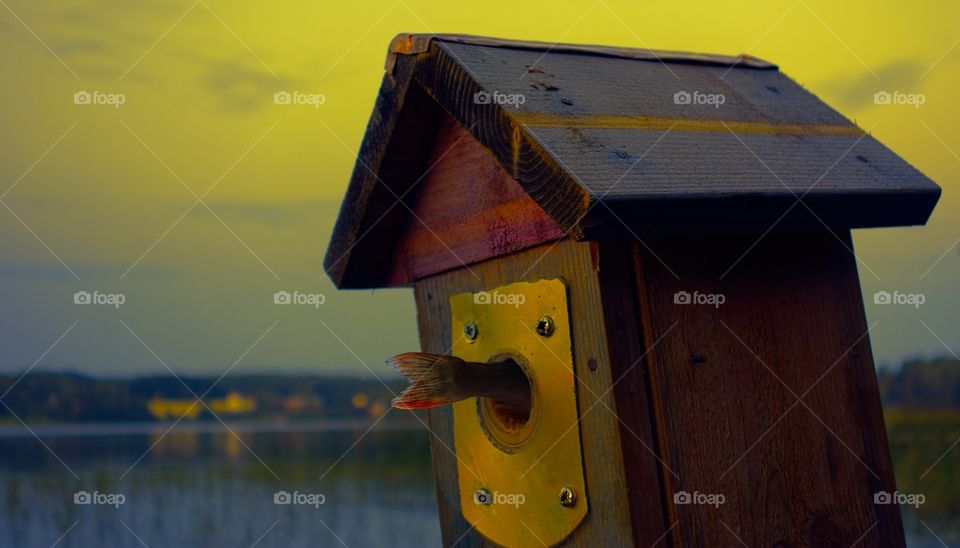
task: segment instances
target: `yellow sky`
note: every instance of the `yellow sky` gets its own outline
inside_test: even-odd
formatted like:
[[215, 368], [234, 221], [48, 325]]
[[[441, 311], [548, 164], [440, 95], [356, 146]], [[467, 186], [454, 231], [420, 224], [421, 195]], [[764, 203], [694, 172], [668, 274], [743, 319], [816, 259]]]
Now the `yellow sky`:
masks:
[[[878, 360], [892, 363], [904, 355], [945, 353], [940, 341], [960, 348], [956, 283], [960, 259], [954, 244], [960, 236], [960, 203], [954, 196], [960, 170], [960, 108], [955, 90], [960, 82], [960, 4], [949, 2], [908, 3], [803, 1], [710, 3], [589, 1], [452, 3], [431, 1], [325, 2], [60, 1], [52, 3], [6, 0], [0, 11], [0, 47], [5, 81], [0, 89], [0, 192], [7, 207], [0, 207], [0, 372], [27, 368], [79, 320], [38, 365], [96, 372], [137, 372], [162, 369], [158, 357], [177, 372], [221, 372], [243, 356], [236, 368], [333, 369], [365, 372], [361, 360], [380, 373], [384, 356], [417, 348], [412, 298], [408, 290], [338, 293], [322, 275], [321, 260], [382, 73], [385, 47], [397, 32], [457, 32], [515, 38], [735, 54], [743, 51], [778, 63], [782, 70], [879, 138], [945, 188], [940, 205], [928, 227], [861, 231], [855, 234], [865, 295], [881, 290], [925, 293], [927, 302], [919, 309], [868, 305], [869, 320], [879, 322], [871, 335]], [[127, 301], [119, 308], [73, 305], [72, 295], [79, 290], [124, 293]], [[273, 305], [277, 290], [323, 293], [327, 301], [319, 308]], [[925, 94], [926, 102], [920, 107], [873, 105], [872, 94], [880, 90]], [[319, 108], [273, 104], [273, 94], [281, 89], [325, 96]], [[73, 104], [77, 91], [124, 95], [121, 106]]]

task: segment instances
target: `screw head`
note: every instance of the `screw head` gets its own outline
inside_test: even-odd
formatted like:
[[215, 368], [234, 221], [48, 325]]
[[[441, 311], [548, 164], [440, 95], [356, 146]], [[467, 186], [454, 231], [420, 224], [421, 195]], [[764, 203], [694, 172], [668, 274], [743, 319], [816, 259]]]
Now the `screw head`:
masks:
[[488, 505], [492, 504], [492, 494], [487, 490], [483, 488], [477, 490], [474, 494], [474, 502], [479, 505]]
[[477, 338], [478, 334], [478, 329], [476, 324], [472, 321], [464, 324], [464, 335], [467, 340], [473, 341]]
[[536, 331], [540, 336], [547, 337], [551, 336], [554, 332], [555, 328], [555, 323], [552, 317], [548, 315], [543, 315], [538, 320], [536, 324]]
[[576, 493], [572, 487], [566, 486], [560, 490], [559, 497], [559, 501], [562, 506], [567, 507], [573, 507], [576, 503], [577, 497]]

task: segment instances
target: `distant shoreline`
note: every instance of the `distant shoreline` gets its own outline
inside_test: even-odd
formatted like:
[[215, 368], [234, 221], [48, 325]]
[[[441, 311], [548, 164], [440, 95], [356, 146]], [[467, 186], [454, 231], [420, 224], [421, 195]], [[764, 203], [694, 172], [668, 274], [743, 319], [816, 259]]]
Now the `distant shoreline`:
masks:
[[58, 423], [49, 423], [33, 425], [28, 429], [19, 423], [0, 424], [0, 438], [43, 437], [74, 437], [163, 434], [169, 430], [171, 434], [182, 433], [229, 433], [231, 430], [236, 433], [280, 432], [338, 432], [363, 431], [369, 429], [399, 431], [424, 429], [424, 425], [412, 418], [383, 419], [378, 423], [376, 418], [331, 418], [327, 419], [310, 419], [285, 421], [264, 419], [225, 420], [226, 426], [217, 420], [181, 421], [161, 421]]

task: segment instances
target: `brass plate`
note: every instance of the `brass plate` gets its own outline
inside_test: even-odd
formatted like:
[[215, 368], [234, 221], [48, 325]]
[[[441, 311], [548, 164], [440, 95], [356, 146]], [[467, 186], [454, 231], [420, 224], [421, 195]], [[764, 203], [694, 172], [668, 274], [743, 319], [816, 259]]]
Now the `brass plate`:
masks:
[[[536, 546], [557, 544], [571, 534], [587, 515], [588, 508], [579, 431], [566, 286], [560, 279], [510, 284], [483, 292], [454, 295], [450, 299], [452, 322], [452, 354], [467, 361], [488, 362], [497, 357], [512, 356], [523, 366], [531, 380], [533, 404], [527, 424], [482, 424], [492, 420], [488, 401], [471, 398], [453, 404], [455, 450], [458, 458], [458, 476], [461, 510], [466, 520], [488, 539], [505, 546]], [[552, 334], [546, 337], [536, 332], [537, 321], [544, 316], [551, 316], [554, 325]], [[568, 506], [561, 505], [561, 491], [571, 487], [576, 501]], [[475, 340], [464, 337], [464, 326], [471, 322], [478, 328]], [[492, 504], [480, 504], [474, 500], [481, 489], [492, 496]]]

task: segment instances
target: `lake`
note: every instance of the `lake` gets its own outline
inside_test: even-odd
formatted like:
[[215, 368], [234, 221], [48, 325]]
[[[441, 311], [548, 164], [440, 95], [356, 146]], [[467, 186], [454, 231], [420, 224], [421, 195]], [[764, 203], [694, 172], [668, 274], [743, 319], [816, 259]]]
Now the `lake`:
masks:
[[[386, 545], [437, 546], [441, 544], [427, 433], [421, 425], [381, 423], [368, 432], [369, 421], [325, 421], [297, 425], [241, 424], [232, 426], [237, 436], [226, 431], [220, 423], [183, 424], [164, 436], [167, 425], [146, 424], [51, 427], [32, 426], [44, 444], [20, 427], [11, 426], [0, 429], [0, 546], [117, 547], [168, 546], [187, 547], [234, 546], [381, 546]], [[90, 504], [75, 504], [74, 497], [78, 493]]]
[[[295, 547], [302, 546], [441, 546], [429, 452], [429, 435], [419, 422], [395, 423], [387, 419], [375, 425], [365, 420], [319, 421], [289, 424], [266, 422], [230, 423], [236, 437], [217, 422], [182, 423], [166, 434], [167, 424], [32, 425], [42, 442], [18, 425], [0, 425], [0, 545], [21, 547], [152, 546], [200, 547], [221, 546]], [[960, 423], [955, 413], [947, 418], [925, 415], [887, 416], [899, 491], [925, 494], [926, 501], [918, 508], [902, 506], [911, 548], [931, 548], [960, 542], [960, 477], [957, 473], [960, 454], [950, 454], [927, 473], [927, 469], [949, 446]]]

